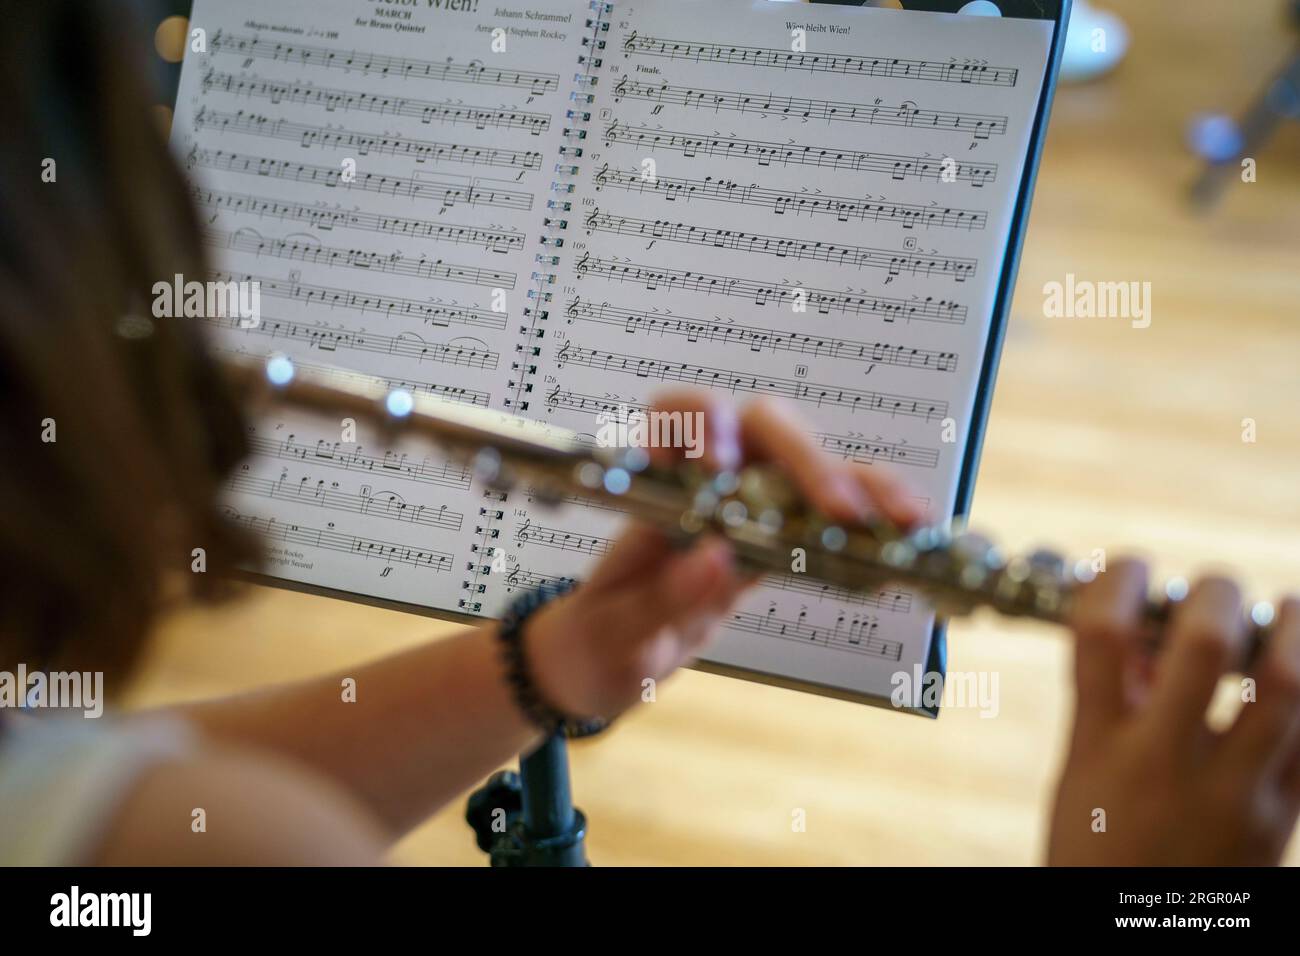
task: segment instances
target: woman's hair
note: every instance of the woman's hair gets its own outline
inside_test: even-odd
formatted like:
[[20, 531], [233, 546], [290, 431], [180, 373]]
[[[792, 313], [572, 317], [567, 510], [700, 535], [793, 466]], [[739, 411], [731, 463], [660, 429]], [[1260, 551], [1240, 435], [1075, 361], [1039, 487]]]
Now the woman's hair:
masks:
[[133, 663], [165, 596], [214, 597], [226, 571], [255, 557], [254, 542], [223, 519], [218, 501], [222, 479], [246, 451], [245, 429], [238, 407], [205, 351], [204, 336], [196, 318], [152, 318], [152, 286], [159, 281], [207, 279], [206, 261], [187, 185], [167, 148], [148, 93], [146, 52], [127, 5], [101, 0], [45, 0], [8, 9], [0, 40], [0, 318], [0, 670], [22, 661], [32, 668], [102, 670], [118, 676]]

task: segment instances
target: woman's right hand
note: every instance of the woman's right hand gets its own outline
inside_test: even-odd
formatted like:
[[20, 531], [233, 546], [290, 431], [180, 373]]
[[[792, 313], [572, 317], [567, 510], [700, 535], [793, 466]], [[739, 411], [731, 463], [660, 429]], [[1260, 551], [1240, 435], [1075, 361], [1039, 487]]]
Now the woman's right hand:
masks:
[[1116, 562], [1082, 591], [1072, 620], [1076, 636], [1076, 713], [1073, 734], [1052, 817], [1048, 862], [1055, 865], [1264, 865], [1278, 862], [1300, 813], [1300, 602], [1293, 598], [1280, 603], [1271, 640], [1252, 672], [1255, 683], [1233, 724], [1223, 732], [1209, 728], [1205, 714], [1219, 682], [1240, 660], [1247, 632], [1237, 585], [1221, 577], [1201, 579], [1173, 610], [1161, 650], [1152, 661], [1139, 646], [1140, 611], [1147, 594], [1147, 570], [1139, 561]]

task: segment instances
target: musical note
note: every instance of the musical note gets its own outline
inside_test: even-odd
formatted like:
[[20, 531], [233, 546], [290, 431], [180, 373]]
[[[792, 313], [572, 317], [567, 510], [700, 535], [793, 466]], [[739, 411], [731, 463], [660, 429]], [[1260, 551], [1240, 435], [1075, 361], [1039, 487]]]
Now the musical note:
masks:
[[518, 230], [472, 227], [420, 219], [300, 203], [285, 203], [270, 198], [194, 187], [193, 194], [199, 205], [205, 208], [246, 213], [261, 218], [303, 222], [325, 231], [346, 228], [424, 239], [436, 242], [477, 246], [500, 255], [523, 249], [524, 234]]
[[901, 203], [878, 199], [824, 195], [820, 190], [781, 190], [708, 176], [700, 179], [659, 175], [650, 182], [636, 170], [611, 170], [607, 162], [594, 178], [595, 189], [614, 188], [640, 194], [654, 193], [667, 202], [702, 200], [731, 203], [768, 209], [775, 215], [833, 216], [839, 222], [859, 221], [896, 224], [905, 230], [919, 225], [925, 228], [985, 229], [988, 214], [984, 211], [929, 204]]
[[267, 438], [260, 435], [255, 427], [251, 427], [247, 440], [251, 455], [271, 459], [309, 462], [314, 465], [347, 471], [390, 473], [395, 474], [406, 480], [464, 490], [469, 490], [471, 477], [469, 472], [464, 466], [448, 461], [435, 461], [428, 458], [413, 460], [405, 453], [397, 454], [390, 451], [381, 456], [367, 454], [359, 447], [321, 440], [311, 443], [297, 441], [297, 435], [291, 433], [284, 439]]
[[540, 494], [536, 488], [530, 486], [524, 489], [526, 499], [530, 504], [539, 502], [552, 504], [561, 503], [589, 510], [598, 510], [616, 514], [625, 514], [626, 510], [604, 499], [578, 495], [565, 495], [560, 502], [556, 502], [553, 497]]
[[342, 180], [337, 167], [317, 166], [253, 155], [216, 150], [197, 149], [193, 151], [195, 165], [211, 169], [319, 185], [331, 188], [355, 189], [376, 193], [437, 202], [449, 208], [457, 205], [488, 206], [527, 211], [532, 209], [533, 197], [531, 193], [494, 188], [486, 188], [443, 178], [405, 178], [360, 171], [354, 180]]
[[592, 349], [584, 349], [567, 339], [557, 359], [557, 368], [569, 364], [663, 381], [679, 381], [732, 393], [769, 394], [812, 404], [818, 407], [839, 407], [854, 411], [872, 412], [892, 417], [903, 416], [936, 421], [948, 415], [948, 402], [940, 400], [782, 378], [761, 373], [744, 372], [688, 363]]
[[[459, 386], [392, 377], [383, 375], [367, 376], [330, 366], [324, 366], [298, 359], [294, 359], [295, 368], [312, 372], [326, 380], [337, 379], [355, 384], [362, 383], [368, 385], [377, 379], [389, 390], [403, 390], [430, 395], [443, 399], [481, 407], [488, 407], [491, 397], [489, 392]], [[229, 349], [216, 348], [217, 353], [238, 354]]]
[[426, 256], [411, 258], [396, 252], [386, 254], [372, 251], [324, 246], [315, 241], [270, 237], [264, 238], [248, 228], [231, 233], [208, 229], [203, 236], [204, 244], [214, 247], [253, 253], [258, 256], [269, 256], [332, 266], [340, 266], [421, 278], [437, 279], [448, 282], [473, 284], [494, 288], [514, 289], [517, 277], [512, 273], [445, 262], [441, 259], [431, 260]]
[[559, 76], [555, 74], [489, 68], [480, 61], [457, 62], [452, 57], [440, 62], [366, 52], [338, 50], [326, 47], [299, 44], [293, 45], [263, 39], [256, 35], [229, 34], [219, 30], [212, 38], [209, 45], [211, 52], [234, 54], [243, 57], [257, 57], [290, 63], [336, 69], [363, 74], [377, 73], [386, 76], [523, 88], [534, 94], [543, 94], [558, 89]]
[[[320, 351], [336, 352], [340, 350], [366, 352], [399, 356], [443, 364], [491, 370], [498, 367], [500, 354], [492, 350], [479, 338], [462, 338], [446, 342], [428, 342], [414, 332], [402, 332], [395, 336], [368, 332], [354, 332], [345, 328], [295, 322], [263, 315], [257, 325], [243, 329], [244, 333], [301, 342]], [[203, 321], [219, 327], [240, 329], [242, 320], [238, 315], [223, 317], [204, 317]]]
[[572, 577], [561, 575], [551, 575], [524, 568], [517, 565], [511, 569], [506, 583], [511, 590], [518, 589], [534, 590], [545, 585], [566, 587], [571, 585], [576, 581]]
[[520, 129], [538, 137], [551, 126], [551, 117], [545, 114], [512, 109], [487, 109], [470, 106], [458, 101], [430, 101], [319, 86], [300, 82], [277, 82], [253, 76], [239, 76], [209, 68], [203, 75], [201, 87], [204, 92], [220, 91], [248, 98], [262, 98], [278, 104], [287, 102], [322, 106], [327, 112], [358, 111], [418, 119], [422, 124], [436, 123], [470, 125], [480, 130], [503, 128]]
[[304, 477], [295, 483], [287, 481], [283, 475], [277, 480], [264, 479], [242, 474], [236, 474], [227, 479], [225, 486], [228, 490], [259, 497], [292, 501], [311, 505], [332, 511], [365, 514], [458, 532], [462, 528], [463, 515], [442, 505], [436, 508], [423, 505], [408, 505], [397, 492], [384, 492], [369, 495], [342, 491], [335, 483], [327, 484], [323, 479], [312, 483], [309, 477]]
[[[896, 180], [908, 178], [938, 182], [945, 173], [944, 156], [899, 155], [833, 147], [802, 145], [789, 141], [783, 143], [714, 134], [700, 134], [656, 128], [623, 129], [614, 120], [606, 127], [605, 139], [608, 146], [623, 145], [636, 150], [666, 150], [680, 152], [686, 157], [715, 156], [729, 160], [740, 159], [753, 160], [759, 167], [799, 165], [885, 174]], [[993, 163], [954, 162], [951, 168], [955, 181], [963, 181], [976, 188], [983, 187], [997, 179], [997, 165]]]
[[825, 600], [872, 607], [895, 614], [908, 614], [912, 607], [912, 598], [908, 592], [892, 588], [882, 588], [876, 591], [862, 590], [851, 591], [845, 588], [821, 582], [802, 574], [769, 575], [764, 580], [763, 585], [785, 591], [813, 595], [820, 601]]
[[935, 469], [939, 462], [939, 453], [937, 449], [901, 442], [891, 442], [881, 438], [867, 439], [859, 435], [841, 435], [818, 432], [814, 437], [823, 449], [844, 459], [869, 464], [877, 462]]
[[231, 113], [205, 109], [194, 118], [197, 129], [211, 128], [222, 133], [237, 132], [257, 137], [294, 141], [304, 148], [353, 149], [358, 155], [385, 154], [413, 159], [416, 163], [443, 162], [532, 170], [541, 169], [541, 154], [534, 150], [516, 150], [431, 141], [386, 134], [373, 134], [303, 123], [242, 110]]
[[894, 661], [901, 660], [903, 644], [898, 641], [882, 639], [876, 636], [877, 623], [873, 619], [856, 616], [850, 633], [844, 635], [839, 628], [817, 627], [799, 619], [793, 620], [776, 615], [776, 605], [772, 605], [766, 614], [738, 611], [731, 612], [723, 617], [722, 627], [766, 637], [805, 642], [825, 648], [858, 653]]
[[990, 66], [983, 60], [922, 60], [883, 56], [801, 53], [779, 48], [757, 48], [707, 42], [678, 41], [649, 36], [641, 37], [634, 30], [621, 45], [625, 56], [634, 55], [804, 71], [978, 85], [1015, 87], [1019, 71], [1014, 68]]
[[438, 572], [451, 571], [453, 557], [449, 553], [325, 529], [316, 528], [293, 523], [283, 523], [273, 517], [262, 518], [228, 507], [223, 510], [228, 521], [254, 529], [265, 541], [278, 541], [351, 554]]
[[[867, 439], [859, 434], [851, 433], [846, 435], [818, 432], [811, 435], [825, 450], [846, 460], [853, 460], [865, 464], [880, 462], [896, 465], [932, 469], [938, 466], [939, 453], [937, 449], [901, 442], [892, 442], [881, 438]], [[632, 413], [647, 413], [650, 409], [649, 404], [630, 396], [597, 396], [576, 391], [557, 384], [548, 392], [546, 400], [548, 407], [555, 409], [560, 408], [580, 414], [598, 416], [607, 421], [627, 421], [624, 417]]]
[[669, 242], [708, 246], [753, 254], [827, 262], [844, 267], [884, 269], [894, 276], [904, 273], [915, 276], [943, 275], [961, 283], [974, 275], [978, 264], [974, 259], [861, 247], [847, 244], [839, 245], [818, 240], [797, 240], [774, 235], [762, 234], [662, 220], [648, 220], [602, 213], [594, 207], [584, 222], [589, 233], [598, 232], [627, 236], [648, 237]]
[[932, 297], [905, 299], [804, 287], [795, 282], [785, 281], [773, 283], [694, 271], [653, 267], [624, 260], [592, 258], [589, 253], [584, 253], [576, 269], [579, 278], [592, 277], [615, 282], [644, 284], [647, 289], [667, 288], [750, 299], [757, 305], [789, 309], [793, 291], [798, 287], [805, 293], [809, 310], [822, 314], [837, 313], [878, 316], [888, 323], [902, 319], [957, 324], [966, 322], [967, 308], [954, 301]]
[[788, 118], [910, 127], [938, 131], [970, 131], [978, 140], [1005, 134], [1008, 117], [922, 109], [910, 101], [897, 106], [873, 105], [777, 95], [773, 93], [739, 92], [672, 86], [665, 80], [658, 83], [639, 82], [624, 75], [614, 89], [615, 100], [636, 99], [662, 105], [680, 106], [689, 109], [768, 114]]
[[534, 524], [530, 519], [526, 519], [516, 530], [515, 536], [518, 548], [527, 545], [536, 545], [558, 550], [575, 552], [591, 555], [603, 555], [613, 547], [613, 540], [607, 537], [581, 534], [563, 529]]
[[500, 330], [506, 328], [506, 317], [501, 313], [468, 305], [371, 294], [345, 288], [319, 285], [249, 273], [218, 272], [213, 272], [213, 280], [223, 282], [237, 281], [258, 283], [261, 295], [280, 298], [296, 303], [307, 309], [322, 306], [330, 310], [353, 311], [361, 314], [372, 312], [390, 318], [410, 318], [435, 327], [449, 327], [453, 324]]
[[566, 305], [565, 314], [570, 323], [577, 321], [616, 327], [630, 334], [679, 336], [694, 342], [702, 341], [742, 347], [754, 352], [770, 350], [932, 371], [951, 372], [956, 370], [958, 360], [955, 353], [879, 342], [872, 343], [737, 324], [733, 321], [714, 321], [686, 316], [620, 307], [607, 302], [599, 304], [584, 303], [576, 297]]

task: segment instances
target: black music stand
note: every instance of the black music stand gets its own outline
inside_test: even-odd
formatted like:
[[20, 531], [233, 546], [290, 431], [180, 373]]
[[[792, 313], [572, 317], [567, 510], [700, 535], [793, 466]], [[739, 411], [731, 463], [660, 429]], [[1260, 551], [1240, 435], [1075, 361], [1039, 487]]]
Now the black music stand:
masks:
[[520, 759], [520, 772], [502, 771], [495, 774], [469, 798], [465, 819], [475, 831], [479, 848], [489, 854], [491, 866], [589, 866], [585, 851], [586, 818], [573, 804], [565, 740], [558, 732], [549, 737], [535, 750]]

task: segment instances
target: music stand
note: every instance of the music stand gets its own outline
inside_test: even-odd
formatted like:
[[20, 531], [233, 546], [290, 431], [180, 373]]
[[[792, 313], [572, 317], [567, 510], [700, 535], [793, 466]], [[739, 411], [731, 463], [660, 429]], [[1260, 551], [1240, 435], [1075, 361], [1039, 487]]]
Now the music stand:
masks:
[[[573, 804], [565, 738], [557, 733], [546, 739], [537, 749], [521, 757], [519, 772], [499, 771], [469, 797], [465, 819], [475, 831], [478, 845], [489, 856], [492, 866], [589, 866], [585, 852], [586, 818]], [[1051, 64], [1059, 62], [1071, 0], [998, 0], [998, 6], [1007, 16], [1055, 20], [1057, 24], [1043, 96], [1049, 102], [1056, 76]], [[1032, 186], [1047, 111], [1039, 109], [1016, 219], [1005, 266], [1013, 276], [1027, 218], [1027, 192]], [[966, 0], [900, 0], [904, 10], [958, 14]], [[1009, 304], [1009, 288], [1003, 289], [997, 308], [1002, 321], [995, 323], [994, 337], [987, 358], [995, 364]], [[970, 478], [974, 470], [972, 456], [959, 489], [960, 510], [965, 511], [970, 495]], [[975, 413], [981, 421], [986, 414], [989, 388]], [[867, 5], [860, 0], [812, 0], [841, 5]], [[967, 455], [978, 456], [978, 441], [974, 441]]]

